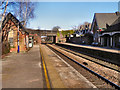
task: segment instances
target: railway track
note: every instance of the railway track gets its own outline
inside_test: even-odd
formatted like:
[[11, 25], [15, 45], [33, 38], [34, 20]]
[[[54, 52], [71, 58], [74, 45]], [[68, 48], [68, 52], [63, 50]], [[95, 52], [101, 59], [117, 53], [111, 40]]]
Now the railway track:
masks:
[[54, 48], [50, 45], [47, 45], [48, 47], [62, 58], [71, 65], [79, 72], [91, 82], [98, 88], [107, 88], [116, 89], [120, 89], [120, 86], [119, 86], [116, 84], [110, 81], [97, 73], [88, 68], [84, 65], [81, 64], [75, 60], [69, 57], [58, 50]]
[[106, 61], [102, 59], [95, 58], [86, 54], [84, 54], [76, 50], [75, 50], [68, 48], [56, 45], [58, 46], [56, 47], [58, 47], [62, 49], [75, 55], [79, 56], [83, 58], [85, 58], [85, 59], [98, 64], [105, 67], [110, 68], [108, 69], [114, 70], [118, 72], [120, 72], [120, 66], [117, 65], [113, 63]]
[[[80, 50], [79, 51], [79, 47], [76, 47], [62, 44], [57, 43], [56, 45], [62, 47], [73, 51], [76, 52], [83, 54], [87, 56], [95, 58], [99, 60], [101, 60], [107, 63], [118, 66], [120, 67], [120, 66], [119, 62], [113, 62], [116, 60], [111, 61], [111, 60], [106, 58], [106, 59], [102, 57], [97, 56], [99, 55], [96, 56], [89, 53], [84, 52]], [[92, 50], [92, 49], [91, 48], [91, 50]], [[119, 57], [118, 58], [119, 60]]]

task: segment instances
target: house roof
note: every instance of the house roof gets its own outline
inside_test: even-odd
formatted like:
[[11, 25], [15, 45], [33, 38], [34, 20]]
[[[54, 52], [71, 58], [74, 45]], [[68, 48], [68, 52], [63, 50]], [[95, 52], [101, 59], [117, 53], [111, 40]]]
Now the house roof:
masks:
[[107, 32], [116, 31], [120, 31], [120, 17], [114, 22], [113, 23], [113, 24], [107, 27], [106, 33]]
[[120, 16], [110, 25], [112, 26], [117, 24], [120, 23]]
[[114, 22], [116, 21], [114, 20], [117, 20], [119, 16], [116, 15], [116, 13], [95, 13], [95, 17], [97, 24], [99, 28], [106, 28], [106, 24], [110, 25]]
[[108, 32], [120, 31], [120, 18], [119, 16], [117, 20], [115, 20], [110, 26], [109, 25], [105, 31], [101, 31], [103, 32], [101, 33]]
[[10, 13], [8, 13], [4, 19], [2, 23], [2, 29], [3, 29], [6, 23], [10, 20], [16, 25], [17, 28], [18, 24], [19, 22], [19, 28], [23, 30], [21, 31], [25, 31], [26, 33], [25, 29], [18, 19], [13, 15]]

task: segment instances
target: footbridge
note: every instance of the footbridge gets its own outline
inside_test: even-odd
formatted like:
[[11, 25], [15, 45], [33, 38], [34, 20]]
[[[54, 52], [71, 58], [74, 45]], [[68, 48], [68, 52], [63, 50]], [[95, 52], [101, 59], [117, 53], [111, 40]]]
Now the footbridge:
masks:
[[[26, 29], [26, 30], [29, 34], [35, 36], [33, 35], [37, 34], [41, 43], [41, 37], [42, 36], [47, 36], [44, 38], [42, 40], [44, 39], [46, 41], [47, 40], [51, 41], [52, 43], [56, 43], [57, 39], [57, 31], [50, 30], [46, 30], [34, 29]], [[49, 38], [50, 39], [48, 39], [48, 38]]]

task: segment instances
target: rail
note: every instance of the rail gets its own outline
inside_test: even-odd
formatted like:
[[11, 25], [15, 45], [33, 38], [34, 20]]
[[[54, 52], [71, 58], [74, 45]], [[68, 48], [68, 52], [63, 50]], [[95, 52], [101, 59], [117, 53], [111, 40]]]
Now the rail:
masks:
[[119, 86], [116, 84], [112, 82], [100, 75], [90, 69], [76, 61], [67, 56], [59, 51], [48, 45], [47, 46], [53, 50], [53, 49], [57, 52], [61, 54], [72, 61], [79, 65], [90, 72], [91, 73], [95, 75], [99, 78], [100, 78], [107, 83], [108, 83], [114, 87], [119, 90], [120, 88], [120, 86]]

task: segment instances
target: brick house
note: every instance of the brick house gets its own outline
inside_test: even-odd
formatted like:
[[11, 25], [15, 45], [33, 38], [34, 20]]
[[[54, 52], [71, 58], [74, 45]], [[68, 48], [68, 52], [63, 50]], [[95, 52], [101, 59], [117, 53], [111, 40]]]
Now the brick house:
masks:
[[90, 32], [91, 28], [91, 23], [86, 23], [84, 24], [79, 26], [78, 29], [79, 30], [76, 30], [73, 36], [74, 37], [71, 37], [69, 41], [72, 43], [83, 44], [87, 44], [88, 45], [92, 44], [93, 40], [93, 36], [91, 30]]
[[84, 24], [79, 26], [78, 28], [79, 29], [75, 31], [76, 35], [79, 36], [83, 36], [87, 33], [91, 33], [90, 29], [91, 31], [91, 23], [86, 23]]
[[28, 34], [23, 26], [20, 22], [15, 16], [10, 13], [8, 13], [4, 19], [2, 23], [2, 38], [3, 52], [5, 48], [4, 45], [5, 47], [8, 42], [10, 45], [10, 51], [13, 52], [22, 52], [26, 51], [28, 47], [27, 48], [28, 38], [29, 34]]

